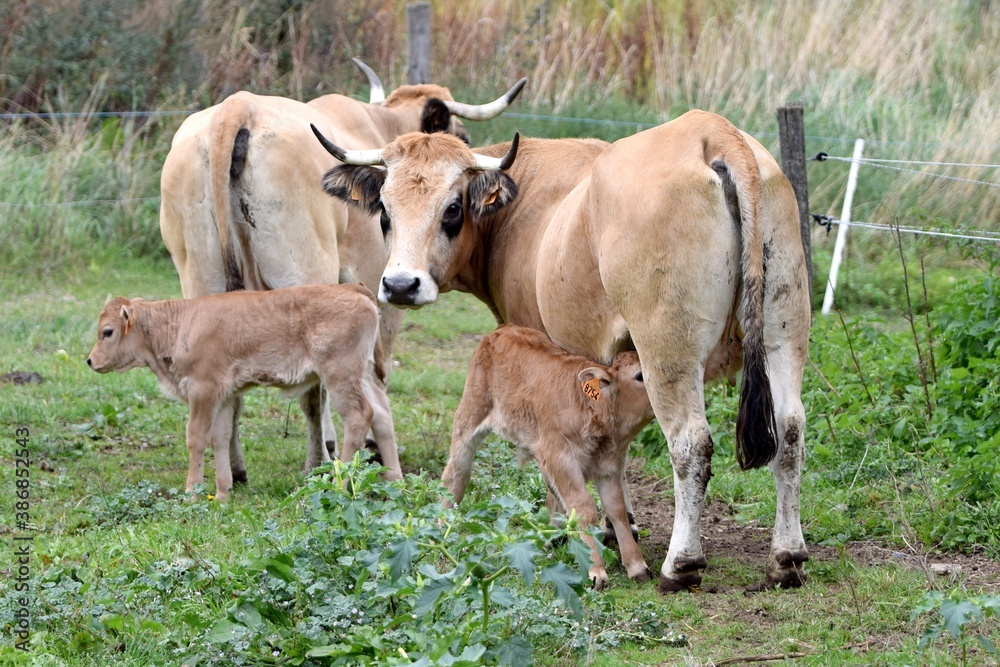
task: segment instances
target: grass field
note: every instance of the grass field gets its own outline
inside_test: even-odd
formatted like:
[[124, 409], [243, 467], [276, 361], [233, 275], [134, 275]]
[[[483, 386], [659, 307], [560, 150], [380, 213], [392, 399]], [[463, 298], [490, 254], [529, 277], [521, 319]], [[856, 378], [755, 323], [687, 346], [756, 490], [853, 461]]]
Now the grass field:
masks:
[[[14, 428], [30, 429], [32, 554], [34, 631], [28, 653], [0, 647], [0, 664], [104, 665], [214, 664], [211, 635], [245, 595], [235, 574], [242, 565], [292, 543], [311, 519], [306, 507], [283, 501], [303, 483], [305, 426], [297, 408], [274, 392], [258, 390], [247, 396], [242, 432], [251, 482], [225, 505], [180, 499], [187, 464], [183, 435], [186, 409], [161, 395], [152, 374], [144, 370], [99, 377], [83, 363], [95, 337], [95, 317], [108, 294], [168, 298], [180, 294], [173, 268], [167, 261], [110, 256], [80, 271], [28, 282], [9, 274], [3, 277], [4, 308], [0, 320], [0, 371], [32, 371], [44, 377], [42, 384], [0, 385], [0, 422], [5, 428], [0, 485], [10, 497], [15, 487]], [[839, 488], [830, 468], [837, 456], [813, 452], [803, 483], [803, 518], [809, 542], [816, 545], [807, 588], [744, 596], [741, 586], [756, 581], [763, 563], [739, 553], [710, 551], [705, 587], [718, 592], [659, 596], [654, 586], [629, 583], [620, 566], [611, 567], [612, 589], [604, 594], [584, 593], [581, 623], [546, 621], [544, 630], [531, 635], [536, 665], [715, 664], [733, 657], [790, 654], [802, 665], [951, 665], [962, 655], [954, 638], [918, 650], [917, 641], [932, 616], [909, 619], [929, 587], [947, 590], [961, 579], [933, 581], [904, 561], [906, 532], [885, 527], [919, 506], [905, 488], [899, 506], [885, 500], [893, 485], [866, 478], [864, 462], [852, 472], [870, 486], [858, 495]], [[478, 336], [494, 326], [489, 312], [469, 296], [449, 293], [438, 307], [407, 314], [389, 387], [404, 469], [438, 477], [446, 455], [452, 413], [461, 394], [466, 364]], [[719, 442], [710, 497], [734, 532], [766, 529], [773, 511], [773, 489], [766, 473], [737, 474], [723, 421], [716, 426]], [[518, 471], [510, 448], [496, 444], [480, 454], [471, 503], [506, 493], [539, 504], [545, 490], [533, 468]], [[899, 558], [862, 556], [849, 538], [872, 528]], [[669, 478], [644, 500], [650, 512], [670, 513]], [[645, 533], [641, 545], [655, 569], [667, 536]], [[646, 481], [669, 473], [665, 460], [640, 447], [647, 458]], [[731, 390], [715, 389], [713, 420], [726, 420]], [[961, 589], [968, 595], [996, 592], [988, 577]], [[236, 650], [225, 653], [226, 664], [265, 664]], [[971, 665], [988, 658], [968, 634]], [[14, 603], [10, 584], [4, 584], [3, 611], [11, 614]], [[9, 583], [15, 570], [10, 556], [0, 567]], [[811, 405], [811, 432], [826, 429]], [[995, 624], [975, 631], [1000, 640]], [[418, 494], [421, 483], [410, 480], [403, 494]], [[208, 576], [191, 563], [212, 563]], [[10, 537], [15, 527], [5, 521], [2, 531]], [[861, 522], [860, 530], [851, 530], [844, 522]], [[503, 580], [519, 587], [514, 573]], [[807, 386], [820, 381], [810, 372]]]

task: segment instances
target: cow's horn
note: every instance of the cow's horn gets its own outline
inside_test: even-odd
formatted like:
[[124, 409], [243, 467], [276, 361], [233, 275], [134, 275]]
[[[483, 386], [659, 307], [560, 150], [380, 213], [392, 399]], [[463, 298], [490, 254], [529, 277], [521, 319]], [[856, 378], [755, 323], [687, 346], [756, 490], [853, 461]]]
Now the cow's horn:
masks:
[[370, 96], [369, 103], [382, 105], [385, 101], [385, 97], [384, 88], [380, 79], [376, 73], [366, 64], [358, 58], [352, 58], [352, 62], [357, 66], [366, 77], [370, 86]]
[[475, 154], [476, 162], [475, 168], [479, 170], [506, 170], [513, 164], [518, 150], [519, 142], [519, 133], [515, 133], [514, 137], [506, 154], [503, 158], [499, 158]]
[[334, 144], [325, 137], [314, 124], [310, 124], [311, 129], [324, 148], [339, 161], [351, 165], [363, 165], [368, 166], [384, 164], [381, 154], [381, 149], [363, 150], [345, 150]]
[[473, 105], [451, 101], [444, 102], [451, 114], [470, 120], [487, 120], [495, 117], [502, 113], [514, 100], [527, 82], [527, 78], [522, 78], [505, 94], [493, 102], [480, 105]]

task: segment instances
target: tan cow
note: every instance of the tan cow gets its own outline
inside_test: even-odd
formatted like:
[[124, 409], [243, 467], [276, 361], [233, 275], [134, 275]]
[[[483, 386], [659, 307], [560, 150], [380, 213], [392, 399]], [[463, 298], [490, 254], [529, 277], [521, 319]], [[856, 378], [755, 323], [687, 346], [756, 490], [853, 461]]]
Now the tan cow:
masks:
[[[326, 95], [305, 103], [285, 98], [238, 92], [224, 101], [187, 118], [175, 134], [161, 174], [160, 233], [179, 273], [183, 295], [187, 298], [241, 289], [264, 290], [298, 285], [361, 282], [376, 287], [385, 264], [386, 251], [376, 214], [351, 208], [324, 195], [317, 186], [320, 176], [336, 163], [314, 140], [308, 128], [311, 122], [347, 147], [358, 149], [378, 148], [402, 133], [417, 131], [448, 131], [468, 140], [468, 132], [454, 116], [482, 120], [501, 114], [524, 86], [524, 79], [498, 100], [481, 106], [454, 102], [448, 90], [436, 85], [401, 86], [380, 103], [366, 103], [339, 94]], [[394, 339], [402, 318], [402, 311], [382, 306], [381, 333], [386, 374], [390, 366]], [[332, 422], [317, 386], [304, 402], [308, 419], [321, 419], [330, 452], [336, 448]], [[237, 400], [232, 433], [232, 459], [236, 481], [247, 480], [237, 429], [240, 407]], [[381, 83], [369, 68], [355, 60], [372, 82], [372, 102], [383, 100]], [[308, 451], [307, 470], [331, 457], [326, 446]]]
[[704, 382], [743, 369], [740, 407], [736, 422], [737, 459], [743, 469], [769, 465], [776, 481], [777, 513], [764, 585], [800, 586], [807, 553], [801, 530], [799, 492], [804, 446], [805, 415], [800, 396], [810, 323], [808, 284], [794, 193], [774, 159], [758, 142], [715, 114], [693, 110], [670, 122], [612, 143], [574, 140], [528, 140], [471, 151], [459, 141], [444, 135], [403, 135], [376, 154], [340, 153], [348, 164], [327, 172], [323, 187], [336, 196], [355, 191], [362, 206], [381, 205], [387, 213], [389, 257], [379, 290], [380, 300], [415, 308], [433, 302], [441, 290], [458, 289], [473, 293], [491, 307], [498, 320], [542, 330], [561, 348], [608, 364], [621, 350], [637, 350], [653, 410], [669, 445], [674, 480], [675, 516], [669, 550], [660, 572], [660, 589], [667, 592], [699, 585], [706, 562], [700, 540], [700, 523], [714, 446], [705, 413]]
[[[115, 298], [106, 304], [99, 318], [98, 339], [86, 362], [101, 374], [146, 366], [155, 373], [165, 394], [188, 404], [187, 444], [189, 452], [188, 491], [203, 481], [205, 444], [212, 444], [216, 466], [216, 499], [225, 500], [233, 487], [229, 449], [235, 399], [246, 389], [257, 386], [275, 386], [305, 402], [306, 393], [322, 381], [344, 425], [343, 461], [350, 459], [363, 444], [369, 428], [373, 431], [389, 479], [401, 478], [390, 407], [379, 373], [378, 311], [374, 295], [363, 285], [315, 285], [260, 292], [236, 292], [182, 300], [150, 301]], [[322, 432], [310, 423], [309, 437], [313, 445], [321, 444]]]
[[[619, 352], [610, 367], [595, 365], [591, 360], [564, 352], [539, 331], [504, 324], [480, 342], [471, 360], [462, 398], [455, 415], [449, 459], [442, 478], [457, 503], [461, 502], [470, 479], [474, 455], [485, 436], [492, 431], [517, 444], [520, 462], [535, 458], [549, 488], [565, 512], [574, 509], [584, 527], [595, 525], [598, 517], [595, 503], [586, 486], [586, 480], [595, 482], [604, 511], [619, 538], [619, 550], [630, 579], [646, 582], [650, 573], [632, 536], [621, 485], [622, 465], [630, 442], [654, 416], [644, 385], [638, 355], [633, 351]], [[604, 588], [609, 578], [596, 543], [588, 533], [583, 537], [592, 549], [592, 564], [588, 574], [596, 589]]]

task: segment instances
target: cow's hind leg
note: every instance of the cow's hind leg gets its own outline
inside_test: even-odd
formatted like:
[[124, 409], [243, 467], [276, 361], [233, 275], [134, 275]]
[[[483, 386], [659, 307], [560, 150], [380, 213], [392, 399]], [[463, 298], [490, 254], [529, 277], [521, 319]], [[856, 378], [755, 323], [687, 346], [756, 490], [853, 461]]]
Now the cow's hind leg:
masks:
[[646, 384], [648, 388], [656, 382], [658, 391], [651, 391], [651, 400], [668, 443], [673, 472], [675, 503], [675, 515], [668, 553], [661, 569], [659, 587], [661, 592], [672, 592], [695, 588], [701, 584], [701, 572], [707, 565], [700, 541], [700, 528], [706, 490], [711, 474], [711, 462], [714, 446], [702, 404], [703, 386], [699, 374], [689, 375], [682, 380], [677, 378], [671, 383], [662, 378], [657, 382], [658, 372], [645, 372], [646, 377], [653, 376]]
[[800, 521], [800, 482], [805, 450], [804, 445], [805, 411], [800, 396], [804, 352], [796, 354], [792, 345], [786, 345], [768, 353], [769, 373], [775, 409], [778, 443], [777, 454], [769, 466], [774, 474], [776, 493], [776, 517], [771, 548], [766, 567], [766, 577], [762, 587], [771, 588], [777, 586], [788, 588], [801, 586], [807, 580], [803, 565], [808, 558]]

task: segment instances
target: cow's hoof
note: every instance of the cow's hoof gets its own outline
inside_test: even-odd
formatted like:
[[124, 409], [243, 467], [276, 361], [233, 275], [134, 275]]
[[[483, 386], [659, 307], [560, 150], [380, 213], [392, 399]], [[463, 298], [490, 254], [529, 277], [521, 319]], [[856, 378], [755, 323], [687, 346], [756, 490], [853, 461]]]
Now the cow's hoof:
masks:
[[374, 440], [369, 438], [365, 440], [365, 448], [369, 453], [371, 462], [381, 466], [384, 465], [382, 457], [377, 444]]
[[694, 590], [700, 587], [702, 576], [701, 571], [707, 567], [707, 560], [702, 556], [697, 558], [681, 557], [674, 560], [674, 573], [668, 576], [661, 573], [658, 588], [661, 593], [673, 593], [685, 590]]
[[[616, 533], [612, 523], [609, 518], [605, 517], [604, 529], [602, 532], [602, 542], [606, 547], [613, 548], [617, 547], [618, 541]], [[638, 543], [639, 539], [639, 530], [635, 523], [633, 514], [628, 512], [627, 516], [630, 526], [630, 531], [635, 542]]]
[[233, 485], [244, 485], [248, 484], [248, 477], [247, 473], [244, 469], [243, 471], [233, 471]]
[[806, 582], [807, 578], [803, 565], [808, 559], [808, 552], [804, 549], [792, 551], [785, 550], [773, 553], [767, 564], [765, 584], [770, 588], [779, 586], [783, 589], [796, 588], [803, 586]]
[[630, 574], [629, 576], [631, 580], [637, 583], [644, 583], [649, 582], [652, 576], [652, 571], [648, 567], [644, 567], [641, 571], [634, 575], [634, 576]]
[[336, 440], [325, 440], [324, 444], [328, 454], [332, 458], [339, 458]]
[[609, 577], [606, 571], [602, 567], [600, 572], [591, 572], [589, 577], [595, 591], [601, 591], [607, 588], [609, 581]]

